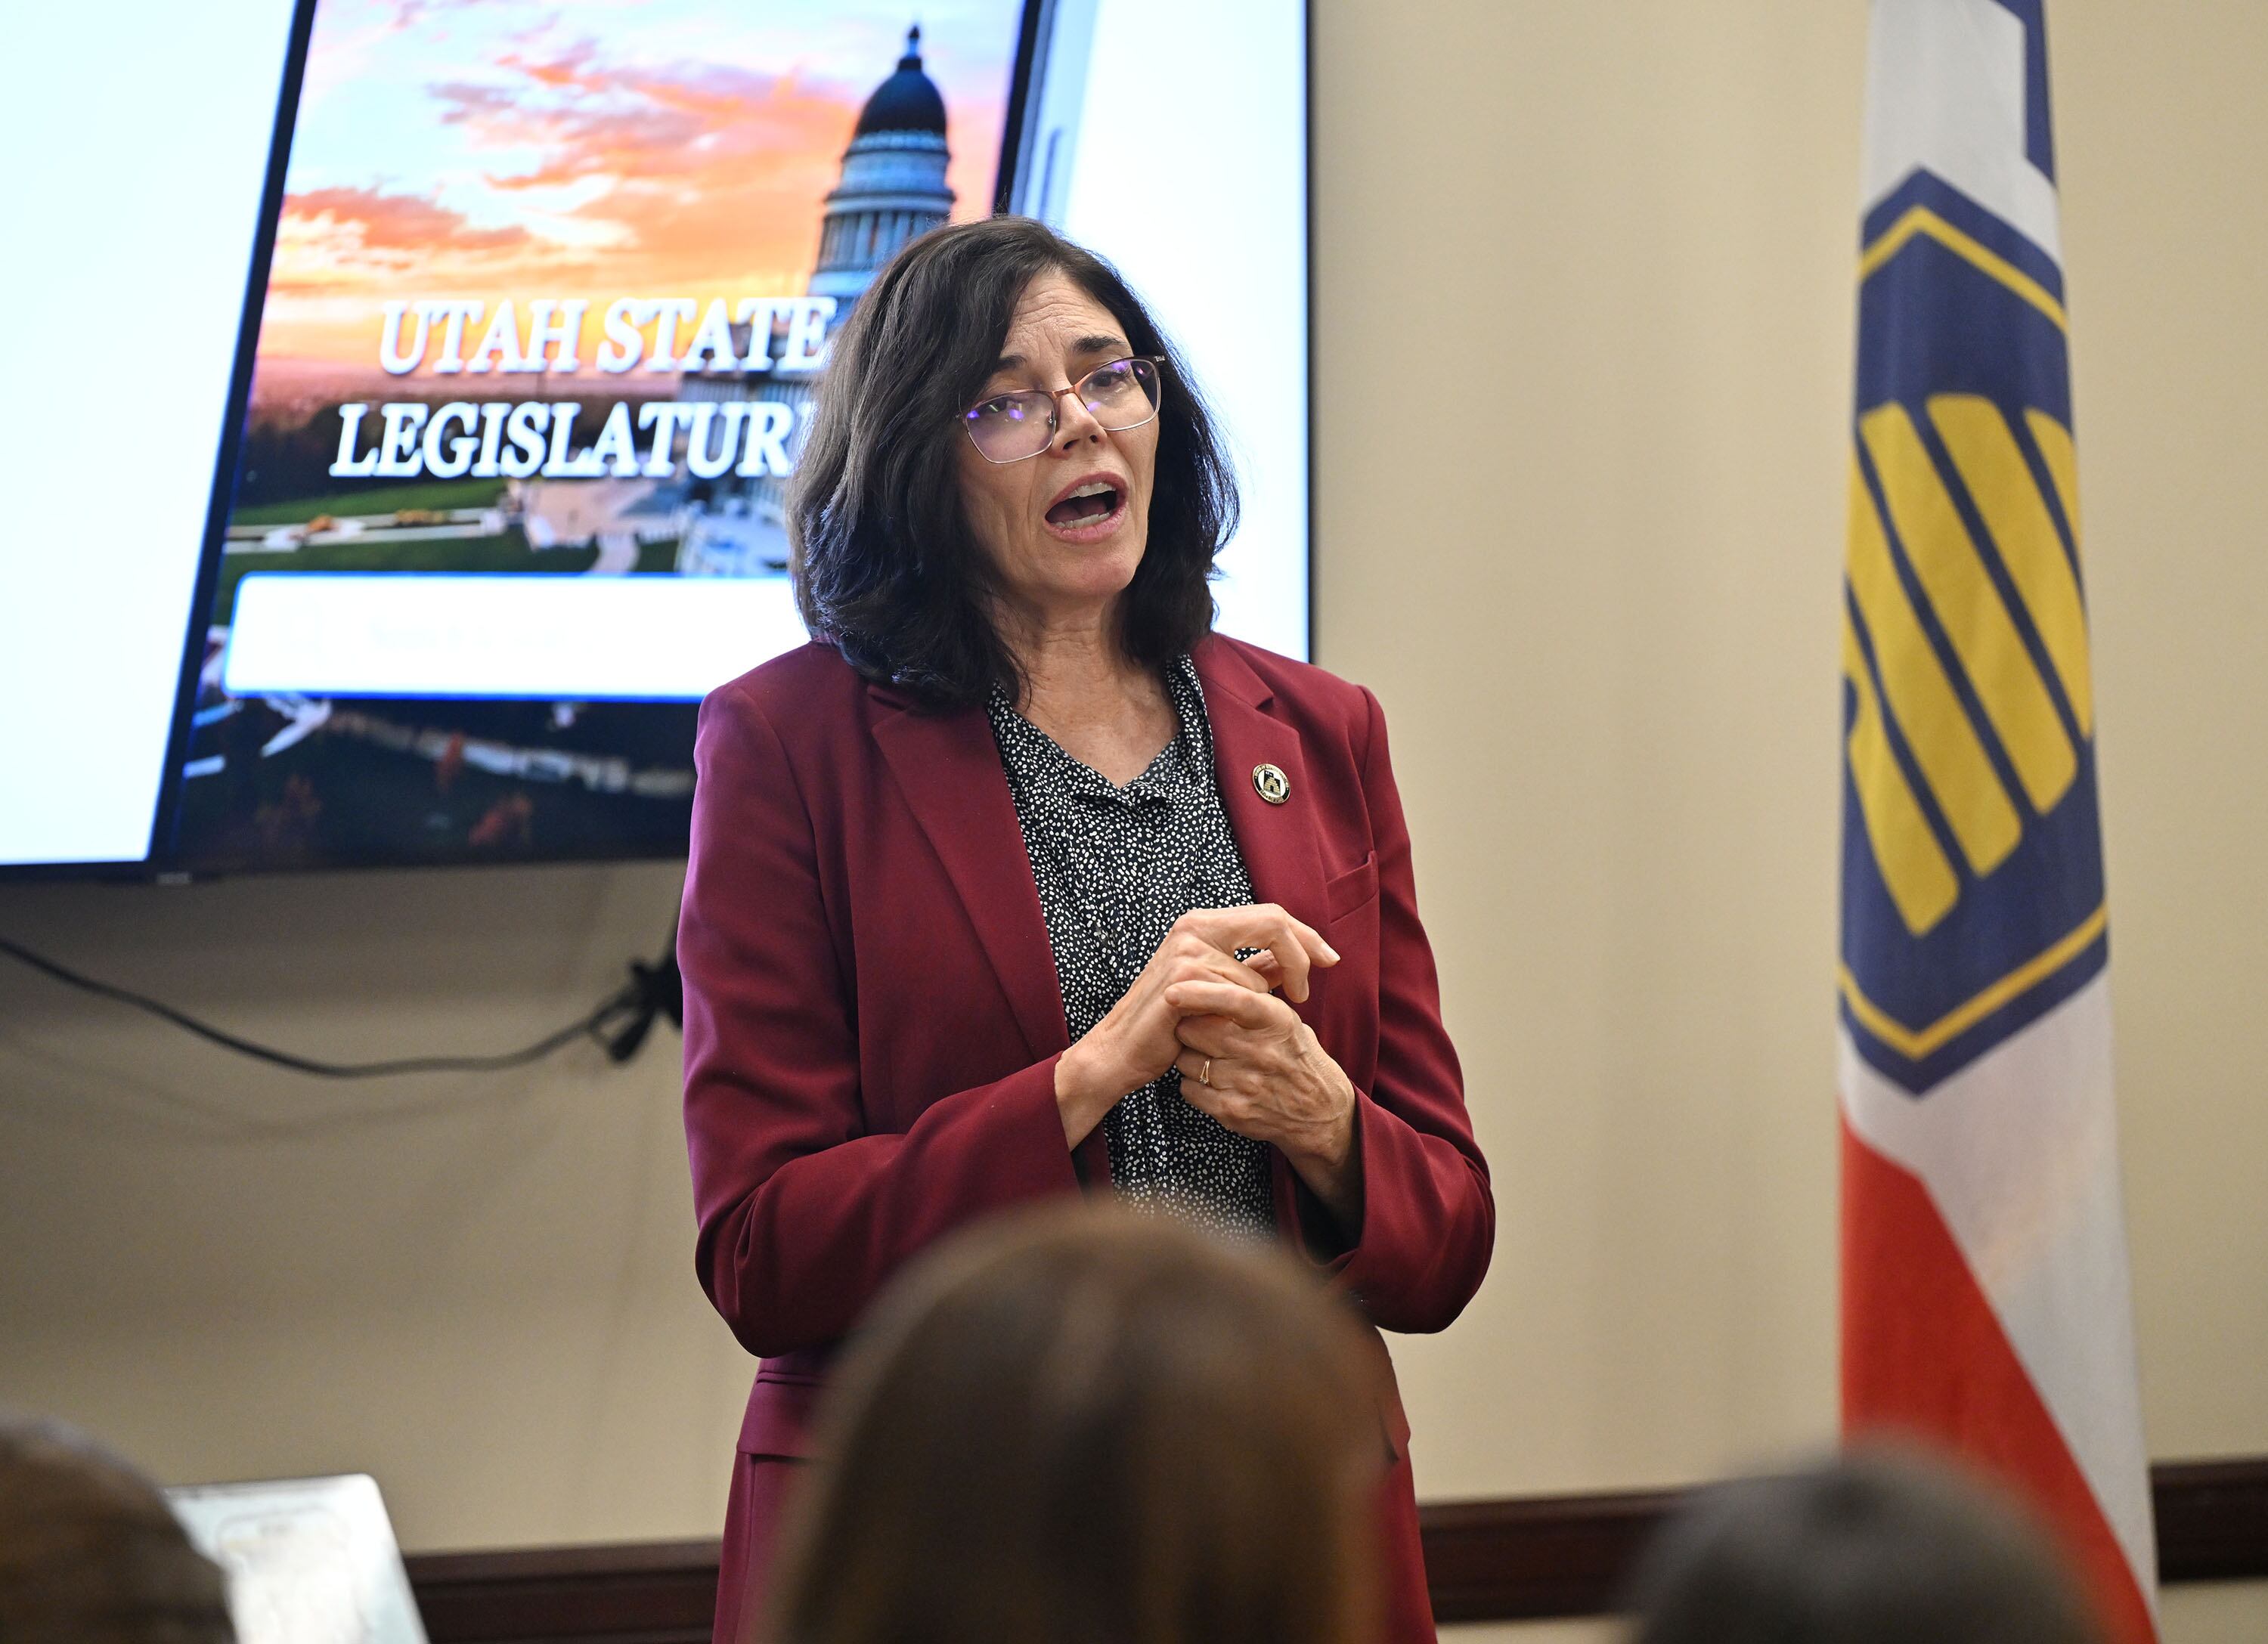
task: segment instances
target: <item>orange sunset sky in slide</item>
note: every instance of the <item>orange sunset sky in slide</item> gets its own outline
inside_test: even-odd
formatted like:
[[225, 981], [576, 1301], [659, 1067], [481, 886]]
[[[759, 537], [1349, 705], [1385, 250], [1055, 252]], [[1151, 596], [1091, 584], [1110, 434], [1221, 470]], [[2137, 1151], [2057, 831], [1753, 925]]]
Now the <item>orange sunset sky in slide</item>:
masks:
[[[533, 299], [588, 300], [582, 354], [588, 370], [606, 305], [620, 297], [706, 298], [801, 294], [815, 256], [824, 194], [835, 185], [858, 109], [902, 52], [909, 0], [583, 0], [563, 8], [500, 0], [322, 0], [312, 43], [262, 324], [261, 355], [375, 371], [384, 302], [435, 297], [516, 302], [523, 327]], [[924, 65], [946, 95], [956, 219], [988, 211], [1018, 6], [998, 0], [921, 4]]]

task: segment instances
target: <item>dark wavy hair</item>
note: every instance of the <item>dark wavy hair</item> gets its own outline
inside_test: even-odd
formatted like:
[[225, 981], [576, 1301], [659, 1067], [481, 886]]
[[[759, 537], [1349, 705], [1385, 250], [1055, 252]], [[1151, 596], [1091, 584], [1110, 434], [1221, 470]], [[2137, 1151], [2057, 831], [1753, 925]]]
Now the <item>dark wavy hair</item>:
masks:
[[1238, 491], [1221, 440], [1188, 371], [1143, 305], [1110, 264], [1030, 218], [1002, 217], [936, 230], [912, 241], [881, 270], [836, 338], [819, 391], [820, 409], [792, 481], [787, 510], [792, 583], [802, 618], [814, 635], [831, 641], [863, 676], [902, 688], [934, 710], [979, 702], [997, 681], [1020, 695], [1022, 673], [992, 620], [990, 562], [969, 526], [956, 473], [963, 410], [983, 394], [1023, 292], [1038, 275], [1059, 271], [1113, 314], [1135, 353], [1167, 360], [1145, 554], [1117, 606], [1118, 643], [1130, 661], [1157, 666], [1189, 650], [1210, 630], [1214, 609], [1209, 584], [1217, 553], [1236, 525]]

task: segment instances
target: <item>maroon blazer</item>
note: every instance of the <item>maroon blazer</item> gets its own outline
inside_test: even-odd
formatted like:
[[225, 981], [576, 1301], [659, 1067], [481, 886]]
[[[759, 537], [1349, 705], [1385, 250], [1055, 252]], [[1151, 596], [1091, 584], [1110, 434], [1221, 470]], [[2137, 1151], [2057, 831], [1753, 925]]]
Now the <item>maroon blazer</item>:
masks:
[[[701, 709], [691, 853], [678, 936], [685, 986], [685, 1109], [698, 1229], [696, 1270], [715, 1306], [761, 1364], [740, 1439], [742, 1459], [805, 1455], [811, 1409], [828, 1353], [899, 1267], [946, 1234], [993, 1212], [1106, 1185], [1109, 1170], [1101, 1127], [1073, 1156], [1064, 1145], [1053, 1070], [1068, 1035], [1049, 937], [1001, 761], [983, 709], [925, 714], [903, 693], [863, 680], [829, 644], [813, 642], [714, 691]], [[1410, 843], [1375, 698], [1317, 668], [1217, 635], [1194, 653], [1214, 735], [1219, 788], [1256, 892], [1322, 931], [1342, 956], [1298, 1009], [1357, 1088], [1365, 1221], [1351, 1249], [1279, 1154], [1274, 1162], [1278, 1225], [1386, 1330], [1433, 1332], [1450, 1324], [1478, 1287], [1491, 1252], [1494, 1207], [1439, 1008], [1436, 971], [1415, 906]], [[1285, 803], [1263, 802], [1253, 774], [1264, 763], [1289, 777]], [[719, 1623], [739, 1609], [734, 1548], [727, 1546]], [[1398, 1457], [1408, 1434], [1388, 1379], [1387, 1423]], [[735, 1472], [734, 1519], [745, 1516], [744, 1465]]]

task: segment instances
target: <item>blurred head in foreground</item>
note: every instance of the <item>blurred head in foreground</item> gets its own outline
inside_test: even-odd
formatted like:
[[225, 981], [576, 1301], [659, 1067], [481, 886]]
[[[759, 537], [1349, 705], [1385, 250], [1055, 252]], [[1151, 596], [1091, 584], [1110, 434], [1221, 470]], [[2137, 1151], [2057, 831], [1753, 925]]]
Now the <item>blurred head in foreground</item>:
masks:
[[885, 1295], [832, 1387], [818, 1459], [786, 1530], [765, 1638], [784, 1644], [1358, 1644], [1374, 1636], [1375, 1489], [1386, 1463], [1372, 1382], [1353, 1324], [1307, 1275], [1270, 1250], [1226, 1246], [1174, 1222], [1086, 1208], [1018, 1219], [953, 1242]]
[[2101, 1635], [2058, 1554], [2033, 1527], [1970, 1479], [1916, 1451], [1877, 1449], [1793, 1475], [1742, 1481], [1709, 1490], [1671, 1522], [1642, 1562], [1633, 1585], [1634, 1644], [2099, 1644]]
[[10, 1644], [227, 1644], [234, 1638], [220, 1571], [194, 1549], [157, 1488], [141, 1474], [78, 1432], [58, 1423], [0, 1416], [0, 1639]]

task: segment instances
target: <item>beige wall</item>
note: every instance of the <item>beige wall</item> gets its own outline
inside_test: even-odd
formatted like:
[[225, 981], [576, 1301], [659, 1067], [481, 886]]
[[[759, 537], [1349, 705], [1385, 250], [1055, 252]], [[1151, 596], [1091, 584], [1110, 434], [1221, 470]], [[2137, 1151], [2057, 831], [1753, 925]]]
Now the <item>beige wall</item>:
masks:
[[[1384, 697], [1474, 1107], [1497, 1171], [1502, 1231], [1490, 1286], [1454, 1332], [1400, 1349], [1429, 1494], [1476, 1495], [1678, 1481], [1822, 1442], [1832, 1427], [1831, 953], [1837, 815], [1835, 642], [1863, 9], [1855, 0], [1371, 5], [1318, 0], [1322, 657]], [[671, 1042], [622, 1072], [581, 1051], [514, 1076], [357, 1087], [299, 1083], [0, 969], [0, 1398], [76, 1415], [177, 1479], [372, 1469], [413, 1547], [713, 1534], [746, 1363], [694, 1288]], [[2054, 45], [2117, 950], [2120, 1078], [2146, 1414], [2158, 1456], [2268, 1451], [2268, 1123], [2248, 1070], [2267, 1066], [2268, 884], [2257, 847], [2268, 656], [2244, 629], [2268, 605], [2268, 505], [2252, 475], [2259, 444], [2268, 14], [2249, 0], [2157, 7], [2060, 0]], [[666, 928], [675, 875], [647, 866], [274, 880], [171, 890], [0, 890], [0, 930], [276, 1041], [338, 1056], [511, 1043], [584, 1008]], [[2169, 1637], [2258, 1636], [2268, 1596], [2236, 1588], [2175, 1596]], [[1600, 1632], [1523, 1629], [1531, 1644]]]

